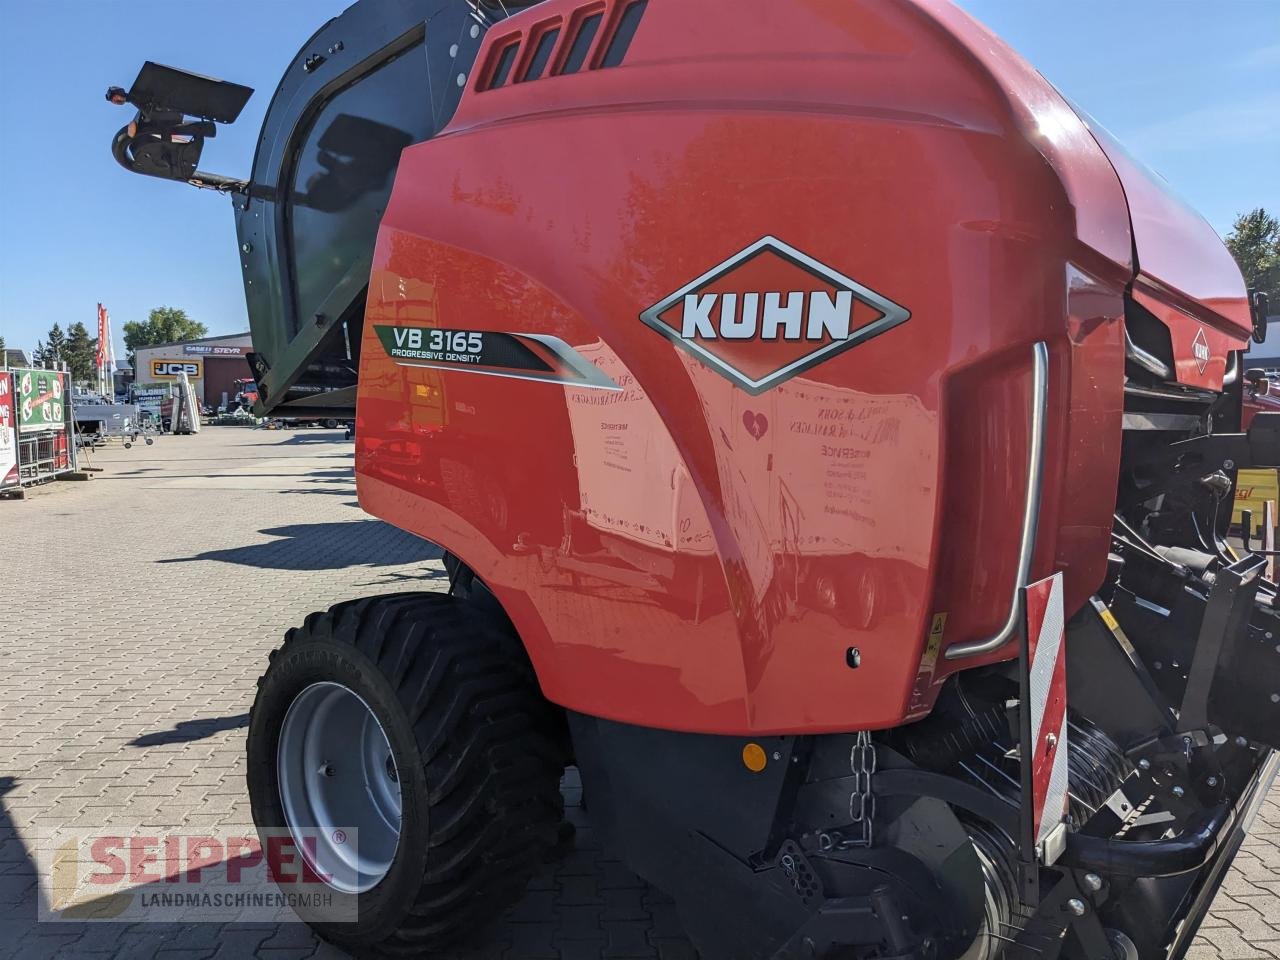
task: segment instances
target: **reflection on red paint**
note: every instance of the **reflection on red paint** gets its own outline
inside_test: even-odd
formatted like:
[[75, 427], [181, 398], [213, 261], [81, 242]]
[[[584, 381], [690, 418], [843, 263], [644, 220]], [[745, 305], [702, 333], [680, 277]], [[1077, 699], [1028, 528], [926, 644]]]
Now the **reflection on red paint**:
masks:
[[[1026, 467], [1032, 344], [1047, 342], [1050, 356], [1044, 500], [1032, 578], [1063, 571], [1066, 609], [1075, 610], [1101, 581], [1117, 480], [1123, 376], [1122, 293], [1134, 274], [1127, 207], [1115, 170], [1082, 123], [1033, 70], [957, 11], [945, 6], [775, 0], [752, 16], [727, 0], [711, 0], [696, 19], [676, 4], [651, 4], [622, 67], [466, 94], [446, 135], [406, 150], [379, 236], [362, 344], [356, 469], [362, 506], [457, 553], [495, 592], [526, 643], [546, 695], [567, 707], [603, 717], [685, 730], [775, 733], [885, 727], [928, 712], [939, 683], [959, 665], [940, 656], [947, 646], [988, 635], [1006, 619], [1015, 574]], [[774, 236], [909, 311], [910, 319], [754, 395], [641, 319], [642, 313], [765, 236]], [[604, 390], [396, 366], [377, 344], [376, 324], [556, 335], [618, 385]], [[733, 365], [758, 375], [795, 361], [795, 344], [756, 336], [732, 345]], [[701, 295], [806, 291], [808, 287], [768, 270]], [[719, 341], [724, 301], [703, 307]], [[683, 298], [664, 321], [685, 326]], [[1011, 658], [1011, 647], [962, 665]], [[862, 652], [856, 670], [845, 662], [849, 646]], [[745, 323], [741, 300], [726, 322]], [[947, 29], [919, 30], [922, 16]]]

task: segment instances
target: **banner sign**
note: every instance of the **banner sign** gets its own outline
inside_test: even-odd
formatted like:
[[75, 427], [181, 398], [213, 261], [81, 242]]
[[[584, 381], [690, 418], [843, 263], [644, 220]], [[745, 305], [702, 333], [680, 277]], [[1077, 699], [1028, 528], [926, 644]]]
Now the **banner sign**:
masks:
[[100, 370], [107, 365], [107, 348], [109, 341], [107, 322], [107, 311], [100, 301], [97, 305], [98, 321], [98, 335], [95, 356], [95, 366]]
[[150, 363], [149, 371], [150, 379], [159, 380], [176, 380], [180, 374], [184, 374], [191, 380], [203, 379], [203, 361], [199, 359], [152, 359]]
[[17, 485], [19, 481], [16, 435], [15, 431], [16, 419], [14, 403], [15, 393], [12, 374], [0, 370], [0, 489]]
[[16, 405], [18, 412], [18, 431], [23, 434], [46, 431], [65, 431], [64, 410], [64, 399], [66, 395], [66, 374], [52, 370], [19, 368], [12, 371], [17, 384]]
[[182, 351], [188, 355], [215, 356], [245, 356], [253, 348], [244, 346], [209, 345], [195, 344], [185, 344]]
[[98, 333], [95, 363], [98, 375], [98, 392], [104, 396], [111, 396], [115, 393], [114, 384], [114, 375], [116, 371], [116, 365], [109, 313], [103, 304], [99, 301], [97, 314], [98, 324]]

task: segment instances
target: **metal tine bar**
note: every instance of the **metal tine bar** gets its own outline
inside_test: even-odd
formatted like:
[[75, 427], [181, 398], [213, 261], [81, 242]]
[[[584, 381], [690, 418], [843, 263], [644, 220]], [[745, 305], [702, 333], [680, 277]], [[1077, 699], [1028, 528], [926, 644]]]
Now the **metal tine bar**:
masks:
[[1055, 941], [1059, 939], [1066, 928], [1064, 926], [1058, 933], [1051, 935], [1038, 933], [1028, 927], [1020, 927], [1008, 921], [997, 921], [1001, 926], [1017, 930], [1022, 934], [1047, 941]]
[[999, 934], [988, 932], [986, 936], [1034, 953], [1038, 955], [1043, 955], [1044, 951], [1028, 944], [1021, 943], [1016, 939]]
[[1002, 795], [984, 779], [967, 766], [964, 762], [960, 762], [959, 766], [974, 779], [978, 781], [981, 785], [985, 787], [994, 795], [1002, 799]]
[[1073, 791], [1069, 790], [1068, 795], [1070, 799], [1078, 803], [1084, 807], [1089, 811], [1090, 816], [1096, 813], [1098, 808], [1092, 806], [1086, 801], [1081, 798], [1078, 794]]
[[1015, 787], [1020, 787], [1019, 783], [980, 753], [975, 755], [981, 762], [985, 764]]

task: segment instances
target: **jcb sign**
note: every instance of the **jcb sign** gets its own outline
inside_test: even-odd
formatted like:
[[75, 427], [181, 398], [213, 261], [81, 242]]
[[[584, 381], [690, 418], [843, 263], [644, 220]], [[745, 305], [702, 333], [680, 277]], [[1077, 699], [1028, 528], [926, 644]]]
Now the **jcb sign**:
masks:
[[202, 360], [196, 359], [175, 360], [169, 359], [155, 359], [150, 362], [150, 371], [152, 379], [176, 379], [179, 374], [185, 373], [190, 380], [202, 379]]

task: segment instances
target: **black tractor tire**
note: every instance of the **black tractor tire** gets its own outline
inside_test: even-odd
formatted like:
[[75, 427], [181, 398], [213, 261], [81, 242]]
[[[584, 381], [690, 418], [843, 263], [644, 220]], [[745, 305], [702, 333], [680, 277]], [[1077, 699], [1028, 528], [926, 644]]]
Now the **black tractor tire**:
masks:
[[[520, 896], [556, 843], [564, 808], [559, 786], [565, 763], [563, 715], [544, 699], [518, 638], [504, 618], [442, 593], [402, 593], [347, 602], [308, 616], [301, 627], [290, 629], [259, 682], [247, 733], [247, 778], [252, 811], [265, 850], [269, 833], [288, 827], [281, 799], [276, 755], [285, 714], [300, 692], [314, 683], [341, 683], [361, 698], [384, 729], [398, 772], [402, 807], [399, 839], [389, 870], [374, 887], [356, 895], [333, 891], [332, 907], [297, 911], [322, 938], [360, 957], [455, 956], [439, 949], [467, 945]], [[357, 920], [334, 922], [334, 911], [354, 906]]]

